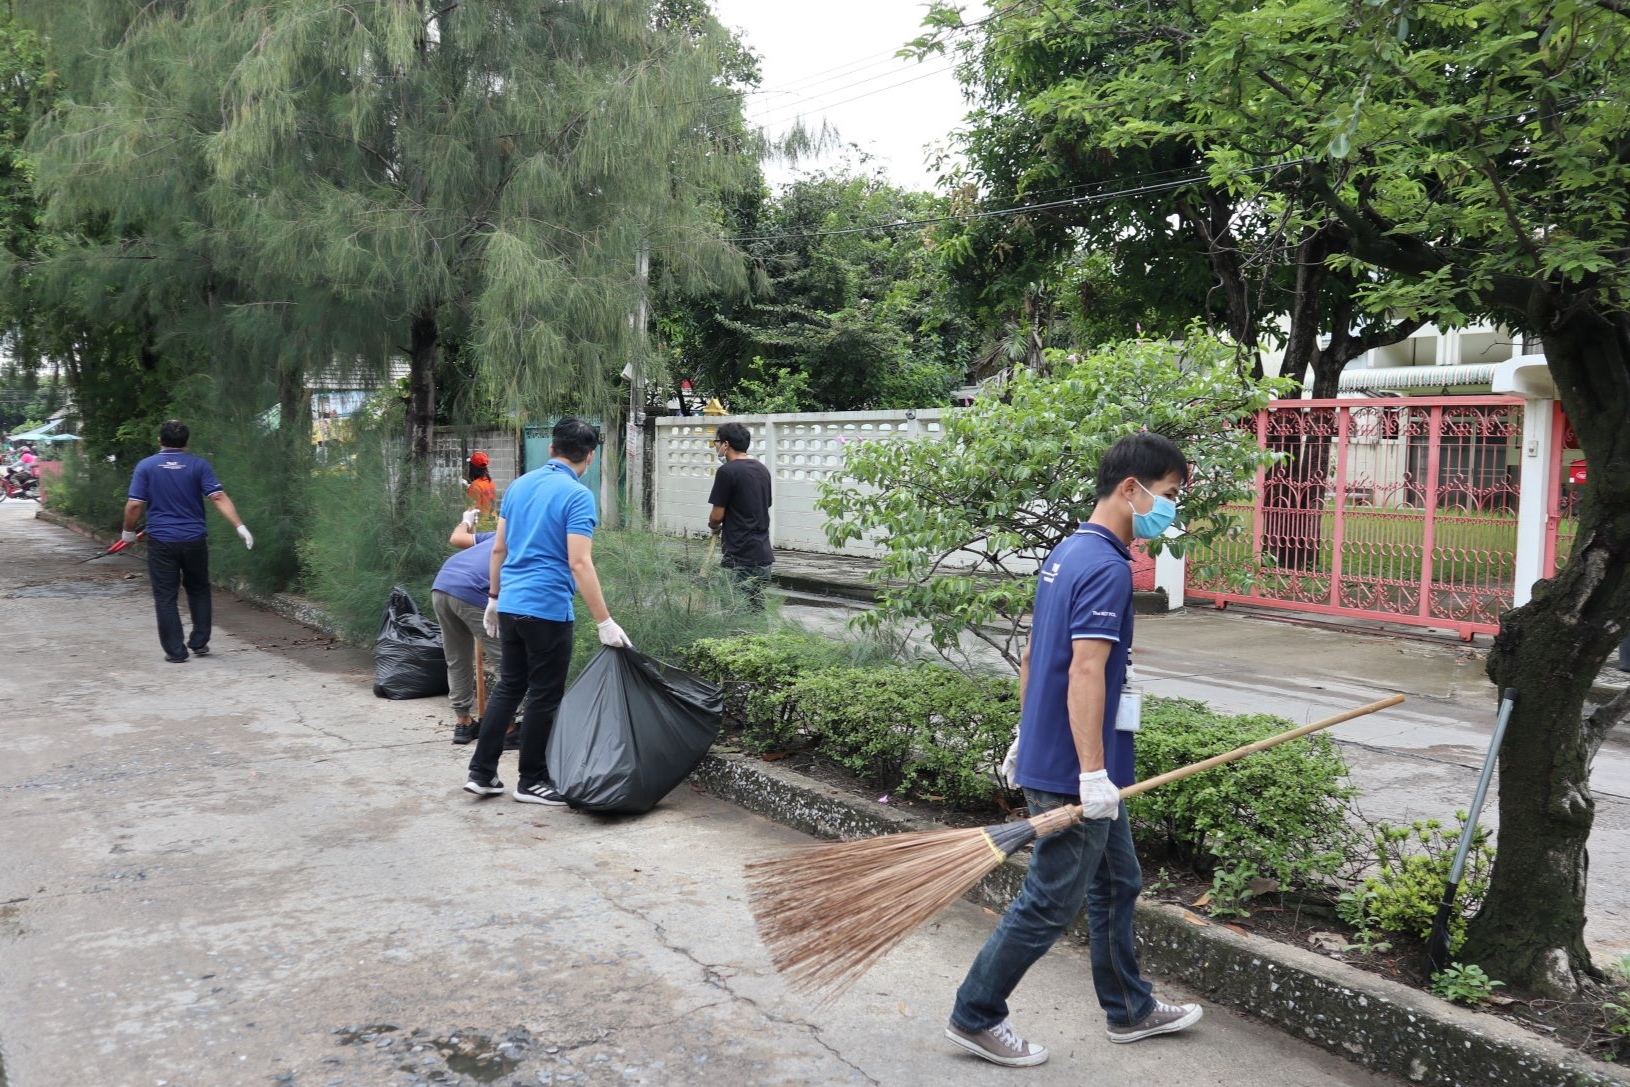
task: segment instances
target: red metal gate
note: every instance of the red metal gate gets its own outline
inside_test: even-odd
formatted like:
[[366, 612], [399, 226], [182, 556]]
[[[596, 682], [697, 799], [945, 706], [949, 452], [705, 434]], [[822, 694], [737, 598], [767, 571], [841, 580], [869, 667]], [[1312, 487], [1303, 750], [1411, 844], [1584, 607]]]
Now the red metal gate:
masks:
[[1464, 638], [1497, 631], [1499, 614], [1511, 606], [1516, 545], [1523, 400], [1500, 396], [1275, 401], [1254, 420], [1259, 447], [1282, 455], [1279, 464], [1258, 473], [1253, 503], [1235, 508], [1238, 530], [1215, 547], [1190, 554], [1187, 594], [1217, 603], [1242, 602], [1282, 609], [1454, 629]]

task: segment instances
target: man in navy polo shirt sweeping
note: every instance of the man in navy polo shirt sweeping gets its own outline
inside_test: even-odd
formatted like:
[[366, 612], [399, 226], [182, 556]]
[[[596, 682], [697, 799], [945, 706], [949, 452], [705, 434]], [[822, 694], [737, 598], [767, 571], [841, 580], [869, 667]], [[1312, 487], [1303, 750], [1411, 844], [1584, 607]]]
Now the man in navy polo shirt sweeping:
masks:
[[[145, 508], [149, 575], [156, 610], [159, 638], [168, 663], [185, 663], [190, 655], [207, 656], [212, 629], [212, 607], [204, 501], [206, 497], [236, 530], [248, 550], [253, 548], [253, 539], [207, 461], [185, 451], [191, 432], [180, 420], [168, 420], [159, 427], [160, 452], [141, 461], [135, 469], [129, 491], [119, 550], [137, 540], [137, 525]], [[191, 633], [185, 636], [178, 609], [178, 586], [186, 589], [192, 625]]]
[[581, 594], [596, 625], [603, 646], [632, 646], [627, 636], [609, 614], [592, 559], [592, 538], [597, 521], [593, 496], [580, 480], [592, 462], [598, 442], [593, 427], [577, 417], [565, 417], [553, 429], [549, 463], [513, 482], [503, 496], [494, 539], [484, 626], [488, 635], [501, 639], [501, 675], [482, 719], [464, 790], [480, 797], [499, 795], [506, 789], [496, 774], [506, 727], [525, 695], [527, 705], [521, 719], [518, 781], [512, 797], [515, 801], [561, 807], [566, 803], [549, 779], [545, 762], [547, 743], [563, 696], [573, 648], [574, 592]]
[[1007, 1000], [1029, 968], [1049, 949], [1086, 903], [1093, 982], [1111, 1041], [1123, 1043], [1184, 1029], [1202, 1018], [1199, 1004], [1168, 1005], [1157, 1000], [1138, 970], [1133, 931], [1134, 908], [1141, 889], [1141, 872], [1118, 789], [1134, 783], [1135, 710], [1120, 712], [1133, 630], [1133, 595], [1129, 545], [1134, 538], [1158, 538], [1175, 519], [1177, 498], [1189, 475], [1186, 460], [1174, 443], [1150, 432], [1123, 437], [1108, 449], [1097, 473], [1096, 506], [1091, 518], [1051, 553], [1039, 573], [1031, 635], [1020, 669], [1021, 725], [1004, 770], [1024, 791], [1031, 815], [1067, 804], [1082, 804], [1084, 821], [1036, 842], [1021, 893], [988, 939], [960, 987], [945, 1035], [960, 1047], [1003, 1066], [1037, 1066], [1048, 1058], [1046, 1047], [1023, 1040], [1009, 1025]]

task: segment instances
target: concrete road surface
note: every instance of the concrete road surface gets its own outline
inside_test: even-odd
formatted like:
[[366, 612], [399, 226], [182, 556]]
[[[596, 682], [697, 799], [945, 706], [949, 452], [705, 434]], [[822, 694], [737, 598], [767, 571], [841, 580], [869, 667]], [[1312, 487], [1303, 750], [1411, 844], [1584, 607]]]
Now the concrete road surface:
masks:
[[953, 990], [994, 919], [980, 908], [958, 904], [830, 1007], [789, 995], [754, 936], [744, 898], [740, 865], [799, 843], [801, 837], [684, 787], [648, 817], [613, 820], [462, 794], [466, 749], [450, 746], [450, 716], [440, 699], [392, 703], [372, 697], [370, 658], [218, 594], [213, 655], [174, 666], [161, 658], [142, 562], [123, 556], [72, 566], [96, 546], [32, 517], [32, 506], [0, 503], [0, 829], [0, 1083], [16, 1087], [179, 1087], [458, 1084], [955, 1084], [1378, 1085], [1385, 1082], [1268, 1027], [1213, 1007], [1192, 1034], [1115, 1047], [1104, 1039], [1081, 949], [1063, 947], [1045, 958], [1015, 997], [1015, 1023], [1054, 1051], [1049, 1065], [1015, 1073], [957, 1053], [940, 1035]]

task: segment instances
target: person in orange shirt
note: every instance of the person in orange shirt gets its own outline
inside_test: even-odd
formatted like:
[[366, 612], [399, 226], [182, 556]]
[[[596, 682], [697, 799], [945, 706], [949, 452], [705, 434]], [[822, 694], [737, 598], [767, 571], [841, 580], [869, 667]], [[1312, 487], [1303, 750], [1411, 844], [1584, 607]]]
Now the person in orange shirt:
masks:
[[496, 503], [496, 487], [488, 471], [489, 457], [484, 451], [477, 450], [469, 457], [467, 496], [484, 518], [490, 515]]

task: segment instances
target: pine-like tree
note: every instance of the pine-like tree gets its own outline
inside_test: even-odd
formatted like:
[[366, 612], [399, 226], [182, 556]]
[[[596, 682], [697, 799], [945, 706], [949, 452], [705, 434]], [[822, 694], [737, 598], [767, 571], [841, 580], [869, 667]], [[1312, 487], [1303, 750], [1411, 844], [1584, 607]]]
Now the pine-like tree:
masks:
[[703, 211], [710, 195], [750, 173], [749, 142], [722, 66], [737, 48], [703, 6], [683, 0], [614, 0], [548, 5], [508, 0], [404, 0], [127, 3], [91, 0], [71, 15], [57, 14], [52, 30], [102, 54], [41, 139], [42, 177], [61, 228], [103, 218], [109, 235], [76, 254], [76, 274], [139, 254], [150, 266], [123, 278], [148, 311], [159, 309], [218, 362], [227, 356], [250, 363], [250, 385], [275, 384], [290, 422], [305, 374], [341, 359], [369, 364], [380, 377], [392, 356], [409, 360], [409, 449], [427, 456], [435, 417], [437, 355], [456, 347], [485, 403], [521, 416], [614, 404], [613, 384], [634, 351], [640, 250], [661, 253], [668, 274], [694, 282], [726, 282], [742, 273]]

